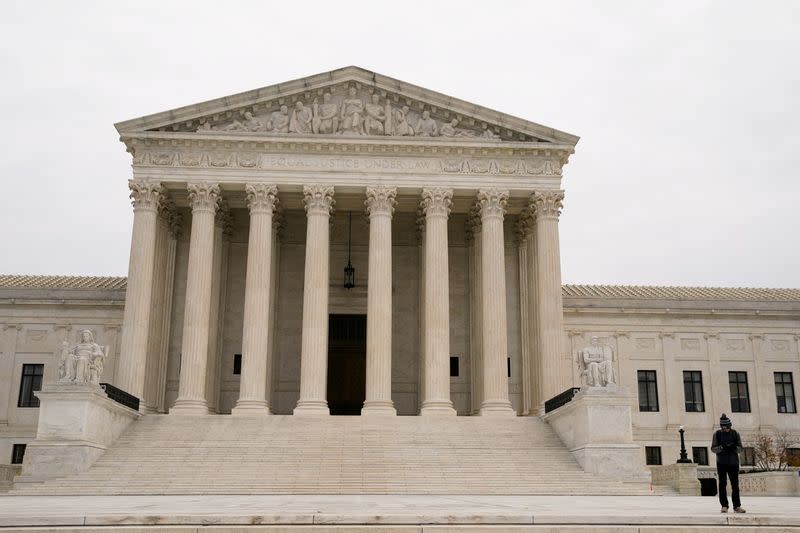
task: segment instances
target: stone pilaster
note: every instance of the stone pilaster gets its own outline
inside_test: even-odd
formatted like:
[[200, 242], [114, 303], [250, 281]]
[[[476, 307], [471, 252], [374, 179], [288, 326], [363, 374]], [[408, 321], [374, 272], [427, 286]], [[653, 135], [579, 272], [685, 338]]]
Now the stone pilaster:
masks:
[[774, 427], [774, 417], [773, 413], [777, 413], [777, 407], [775, 397], [774, 375], [766, 369], [766, 364], [764, 350], [765, 339], [763, 334], [750, 334], [747, 339], [751, 341], [754, 364], [754, 369], [751, 385], [749, 382], [749, 388], [751, 411], [759, 422], [759, 426], [765, 429]]
[[503, 222], [508, 195], [508, 191], [494, 189], [480, 190], [478, 196], [482, 225], [482, 321], [483, 377], [483, 396], [480, 412], [481, 416], [490, 416], [499, 415], [514, 416], [515, 412], [509, 400], [507, 369], [508, 346], [507, 327], [504, 233]]
[[178, 414], [208, 414], [208, 408], [205, 393], [208, 351], [211, 297], [212, 293], [213, 259], [215, 216], [220, 200], [220, 190], [218, 184], [204, 183], [190, 183], [188, 187], [192, 216], [182, 347], [178, 398], [169, 413]]
[[157, 231], [157, 214], [162, 188], [161, 183], [139, 180], [130, 180], [129, 185], [134, 212], [134, 216], [122, 335], [121, 352], [114, 385], [142, 400], [144, 395], [150, 316], [152, 305], [152, 289]]
[[473, 206], [467, 219], [467, 234], [471, 242], [469, 253], [470, 275], [470, 343], [471, 399], [471, 409], [473, 414], [479, 414], [483, 395], [483, 357], [482, 334], [482, 272], [481, 268], [482, 256], [482, 228], [479, 207]]
[[329, 415], [329, 410], [326, 398], [329, 282], [329, 225], [331, 211], [335, 203], [333, 186], [314, 185], [303, 188], [307, 222], [301, 357], [301, 372], [300, 395], [294, 415]]
[[[0, 376], [12, 376], [19, 333], [23, 326], [19, 324], [5, 323], [0, 328]], [[13, 399], [6, 389], [6, 394], [0, 394], [0, 425], [8, 425], [8, 420], [9, 404], [17, 399]]]
[[369, 239], [367, 333], [366, 376], [366, 397], [362, 411], [362, 415], [375, 414], [396, 415], [391, 396], [392, 367], [392, 217], [396, 200], [396, 188], [383, 186], [367, 187], [365, 203], [370, 223]]
[[250, 213], [250, 223], [244, 309], [244, 322], [242, 344], [242, 370], [240, 386], [240, 396], [231, 414], [238, 415], [270, 415], [269, 399], [267, 395], [269, 337], [270, 331], [269, 311], [271, 304], [273, 233], [273, 214], [277, 204], [277, 186], [264, 184], [248, 184], [246, 188], [247, 200]]
[[563, 203], [564, 191], [545, 191], [533, 193], [531, 206], [536, 218], [536, 234], [537, 324], [536, 332], [538, 339], [542, 402], [557, 395], [565, 389], [565, 381], [562, 376], [561, 365], [564, 350], [562, 345], [564, 335], [558, 222]]
[[708, 377], [707, 377], [710, 389], [710, 398], [706, 398], [706, 411], [714, 414], [714, 417], [722, 413], [728, 413], [730, 406], [729, 394], [730, 390], [726, 372], [723, 372], [720, 360], [720, 336], [718, 332], [709, 332], [703, 335], [706, 341], [710, 372]]
[[668, 430], [677, 430], [682, 423], [683, 413], [685, 413], [684, 395], [679, 393], [677, 394], [671, 394], [672, 391], [682, 391], [683, 387], [682, 376], [682, 372], [679, 380], [675, 363], [675, 356], [677, 349], [675, 335], [673, 332], [662, 332], [658, 334], [662, 343], [662, 347], [664, 370], [664, 390], [669, 392], [660, 395], [663, 400], [659, 407], [666, 413]]
[[421, 411], [421, 415], [456, 415], [450, 396], [449, 357], [449, 302], [448, 239], [447, 224], [453, 192], [451, 189], [435, 188], [424, 188], [422, 194], [422, 206], [425, 217], [425, 348], [425, 394]]

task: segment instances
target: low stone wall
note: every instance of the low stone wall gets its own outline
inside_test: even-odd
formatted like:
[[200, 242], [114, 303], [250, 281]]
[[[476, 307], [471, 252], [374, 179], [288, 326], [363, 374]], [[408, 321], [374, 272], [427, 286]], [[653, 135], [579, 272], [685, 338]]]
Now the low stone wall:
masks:
[[[793, 469], [784, 471], [760, 472], [746, 472], [740, 473], [739, 478], [740, 494], [751, 496], [800, 496], [800, 470]], [[698, 478], [717, 478], [716, 470], [712, 467], [701, 467], [698, 471]]]
[[8, 491], [13, 485], [14, 478], [21, 473], [21, 465], [4, 464], [0, 464], [0, 492]]
[[671, 487], [683, 495], [694, 495], [696, 496], [701, 494], [701, 486], [698, 478], [697, 465], [693, 463], [675, 463], [675, 464], [655, 466], [650, 466], [653, 485], [663, 485]]

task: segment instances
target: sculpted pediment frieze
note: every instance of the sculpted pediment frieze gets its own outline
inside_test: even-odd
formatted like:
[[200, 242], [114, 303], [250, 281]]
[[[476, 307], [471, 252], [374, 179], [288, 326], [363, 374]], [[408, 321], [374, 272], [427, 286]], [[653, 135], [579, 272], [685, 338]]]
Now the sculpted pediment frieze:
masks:
[[550, 143], [575, 146], [577, 137], [355, 67], [333, 71], [117, 124], [117, 128], [123, 136], [140, 132], [164, 132], [196, 135], [200, 138], [218, 136], [258, 139], [305, 137], [354, 138], [437, 139], [441, 141], [495, 143]]

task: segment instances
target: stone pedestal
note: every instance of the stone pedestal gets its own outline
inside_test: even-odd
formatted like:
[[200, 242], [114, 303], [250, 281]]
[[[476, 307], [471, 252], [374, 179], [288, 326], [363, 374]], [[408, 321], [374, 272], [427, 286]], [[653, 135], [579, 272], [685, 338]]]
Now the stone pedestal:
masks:
[[652, 483], [655, 485], [666, 485], [676, 490], [680, 495], [701, 496], [701, 485], [698, 477], [697, 464], [693, 463], [674, 463], [674, 464], [654, 466], [649, 467], [652, 477]]
[[36, 439], [27, 445], [21, 476], [16, 479], [14, 483], [36, 482], [76, 474], [89, 468], [123, 432], [129, 424], [140, 417], [139, 413], [108, 398], [103, 390], [96, 384], [49, 384], [36, 394], [40, 401], [38, 426]]
[[609, 387], [589, 387], [582, 390], [567, 404], [543, 416], [543, 419], [549, 423], [576, 458], [583, 469], [587, 472], [618, 480], [646, 482], [650, 482], [650, 474], [645, 465], [645, 458], [640, 445], [633, 443], [631, 407], [635, 397], [624, 387], [611, 386]]

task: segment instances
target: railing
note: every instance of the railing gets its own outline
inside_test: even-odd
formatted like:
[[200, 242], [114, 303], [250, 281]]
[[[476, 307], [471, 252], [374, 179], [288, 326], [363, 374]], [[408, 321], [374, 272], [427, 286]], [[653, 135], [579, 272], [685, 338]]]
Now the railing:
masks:
[[574, 387], [569, 389], [568, 389], [554, 397], [550, 399], [545, 402], [545, 413], [550, 412], [570, 402], [575, 395], [580, 391], [580, 387]]
[[134, 410], [138, 412], [140, 400], [136, 397], [107, 383], [100, 383], [100, 387], [105, 391], [108, 398]]

